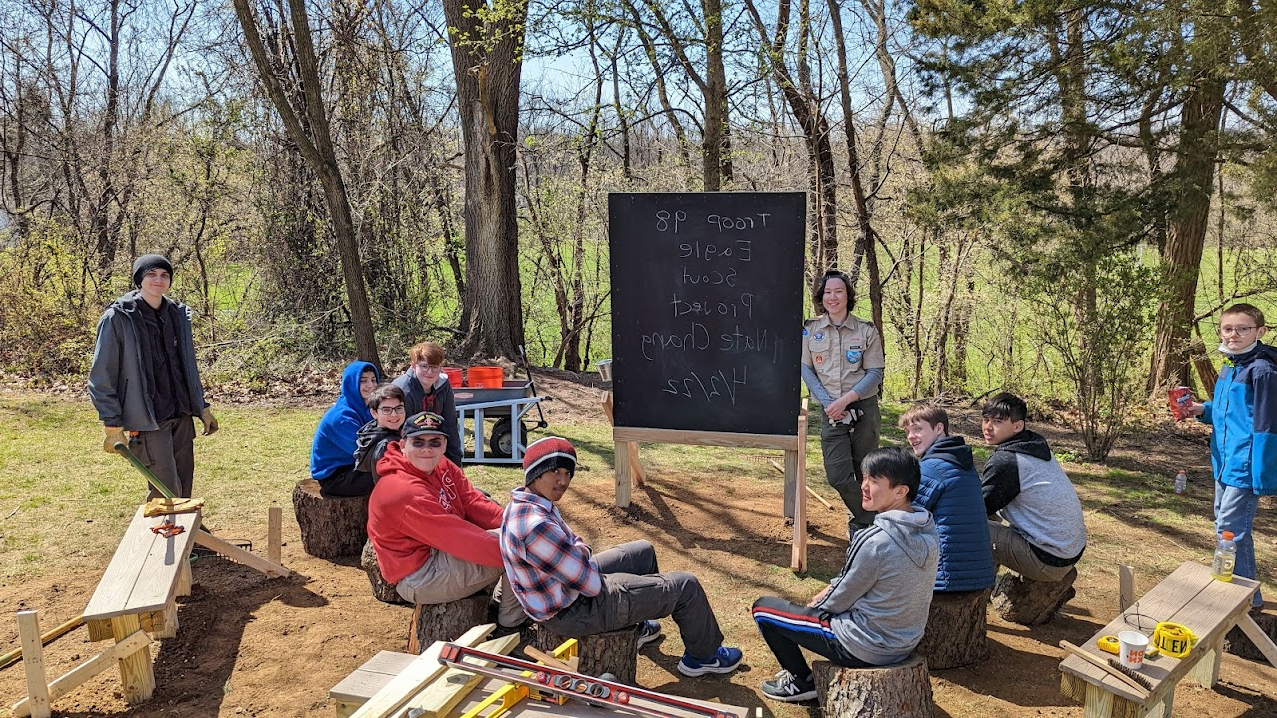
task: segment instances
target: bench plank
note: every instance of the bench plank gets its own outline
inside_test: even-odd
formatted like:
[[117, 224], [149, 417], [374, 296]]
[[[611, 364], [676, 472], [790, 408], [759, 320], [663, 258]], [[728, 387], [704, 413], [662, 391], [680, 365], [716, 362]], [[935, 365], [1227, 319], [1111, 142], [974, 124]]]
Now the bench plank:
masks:
[[1181, 660], [1165, 655], [1145, 661], [1141, 674], [1152, 682], [1154, 688], [1145, 699], [1120, 681], [1078, 657], [1068, 656], [1060, 665], [1061, 669], [1136, 705], [1153, 706], [1169, 698], [1176, 685], [1201, 659], [1217, 661], [1218, 653], [1212, 654], [1211, 649], [1249, 607], [1251, 598], [1257, 584], [1253, 580], [1237, 577], [1230, 583], [1213, 580], [1209, 566], [1187, 561], [1125, 611], [1099, 631], [1081, 647], [1104, 659], [1110, 656], [1096, 649], [1095, 640], [1102, 635], [1114, 635], [1123, 630], [1133, 630], [1124, 617], [1138, 612], [1154, 622], [1171, 621], [1185, 625], [1198, 636], [1198, 645], [1190, 655]]
[[151, 531], [151, 527], [164, 523], [166, 516], [144, 517], [144, 507], [139, 507], [84, 612], [85, 621], [107, 619], [123, 615], [163, 610], [174, 599], [182, 566], [186, 561], [201, 520], [201, 511], [171, 515], [174, 522], [186, 530], [182, 533], [167, 539]]

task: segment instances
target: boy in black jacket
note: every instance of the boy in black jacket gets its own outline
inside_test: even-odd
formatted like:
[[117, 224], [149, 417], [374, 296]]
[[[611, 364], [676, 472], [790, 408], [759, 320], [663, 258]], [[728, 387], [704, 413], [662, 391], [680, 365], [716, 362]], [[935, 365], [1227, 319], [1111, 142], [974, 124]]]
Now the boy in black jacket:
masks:
[[982, 429], [986, 443], [996, 448], [982, 471], [982, 488], [995, 561], [1029, 580], [1055, 582], [1064, 579], [1081, 557], [1086, 545], [1086, 531], [1080, 501], [1069, 479], [1053, 456], [1043, 436], [1026, 428], [1027, 406], [1019, 397], [1009, 393], [1002, 393], [993, 397], [983, 408]]
[[374, 483], [379, 479], [375, 464], [385, 453], [390, 442], [401, 440], [401, 428], [405, 420], [405, 396], [403, 390], [393, 384], [382, 384], [369, 396], [368, 405], [375, 419], [361, 427], [357, 434], [357, 443], [354, 457], [357, 471], [371, 473]]

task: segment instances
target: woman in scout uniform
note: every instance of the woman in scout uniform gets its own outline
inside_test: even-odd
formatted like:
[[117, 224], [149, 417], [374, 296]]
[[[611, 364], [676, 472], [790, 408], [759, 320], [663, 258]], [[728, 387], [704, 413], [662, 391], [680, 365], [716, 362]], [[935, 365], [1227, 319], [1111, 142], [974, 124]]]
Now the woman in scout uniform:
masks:
[[885, 362], [880, 334], [873, 324], [849, 313], [855, 298], [850, 278], [843, 272], [831, 268], [813, 286], [813, 303], [819, 314], [805, 322], [803, 332], [802, 377], [812, 395], [825, 407], [821, 430], [823, 460], [828, 482], [840, 495], [850, 511], [849, 534], [872, 523], [875, 514], [862, 508], [860, 485], [860, 468], [863, 457], [878, 446], [880, 417], [878, 398]]

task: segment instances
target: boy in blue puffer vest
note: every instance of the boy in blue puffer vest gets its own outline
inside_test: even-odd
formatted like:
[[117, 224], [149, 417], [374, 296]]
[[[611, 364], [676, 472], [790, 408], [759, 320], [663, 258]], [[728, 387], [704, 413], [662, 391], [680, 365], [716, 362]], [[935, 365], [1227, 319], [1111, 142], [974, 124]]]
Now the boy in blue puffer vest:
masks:
[[[1215, 487], [1214, 509], [1217, 534], [1231, 530], [1237, 545], [1236, 575], [1254, 579], [1257, 575], [1252, 524], [1257, 511], [1259, 495], [1277, 495], [1277, 350], [1260, 342], [1267, 330], [1263, 313], [1252, 304], [1238, 303], [1224, 310], [1219, 323], [1220, 351], [1224, 356], [1224, 365], [1216, 383], [1212, 402], [1191, 403], [1188, 414], [1212, 426], [1211, 453]], [[1257, 589], [1253, 598], [1253, 607], [1263, 606], [1262, 594]]]
[[949, 435], [949, 417], [943, 408], [919, 403], [901, 415], [899, 425], [921, 466], [921, 484], [913, 504], [933, 514], [939, 538], [939, 562], [934, 591], [940, 593], [978, 591], [992, 587], [996, 575], [979, 475], [976, 471], [971, 450], [962, 437]]

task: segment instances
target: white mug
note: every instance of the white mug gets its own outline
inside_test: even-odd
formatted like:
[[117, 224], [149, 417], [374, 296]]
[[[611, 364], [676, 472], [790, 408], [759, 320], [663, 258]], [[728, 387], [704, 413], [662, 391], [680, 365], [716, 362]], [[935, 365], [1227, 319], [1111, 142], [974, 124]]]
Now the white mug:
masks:
[[1149, 638], [1143, 634], [1135, 631], [1122, 631], [1118, 633], [1119, 647], [1119, 656], [1121, 665], [1131, 669], [1140, 670], [1143, 664], [1145, 654], [1149, 645]]

